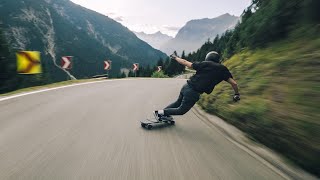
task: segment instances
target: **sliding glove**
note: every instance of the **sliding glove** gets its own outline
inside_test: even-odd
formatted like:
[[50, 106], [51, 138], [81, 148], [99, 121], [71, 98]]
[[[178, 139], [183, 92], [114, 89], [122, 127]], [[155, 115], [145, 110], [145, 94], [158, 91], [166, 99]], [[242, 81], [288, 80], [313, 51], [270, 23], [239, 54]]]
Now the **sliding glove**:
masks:
[[233, 97], [233, 101], [236, 102], [240, 100], [240, 94], [235, 94]]
[[174, 60], [179, 56], [174, 55], [176, 54], [171, 54], [170, 57], [173, 61]]

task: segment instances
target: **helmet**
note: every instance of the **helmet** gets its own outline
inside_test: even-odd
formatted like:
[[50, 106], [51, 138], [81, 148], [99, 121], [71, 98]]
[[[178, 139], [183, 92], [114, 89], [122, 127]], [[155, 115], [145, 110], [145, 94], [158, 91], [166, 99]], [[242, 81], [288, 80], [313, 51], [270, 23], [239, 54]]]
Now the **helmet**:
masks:
[[220, 56], [217, 52], [213, 51], [212, 51], [208, 53], [205, 58], [205, 61], [212, 61], [218, 63], [220, 63]]

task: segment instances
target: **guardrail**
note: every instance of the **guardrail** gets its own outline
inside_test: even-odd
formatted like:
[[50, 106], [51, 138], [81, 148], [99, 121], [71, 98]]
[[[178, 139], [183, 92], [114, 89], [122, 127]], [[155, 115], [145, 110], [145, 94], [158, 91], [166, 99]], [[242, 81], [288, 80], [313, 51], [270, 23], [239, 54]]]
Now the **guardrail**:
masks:
[[108, 78], [108, 74], [104, 74], [100, 75], [95, 75], [91, 77], [93, 78]]

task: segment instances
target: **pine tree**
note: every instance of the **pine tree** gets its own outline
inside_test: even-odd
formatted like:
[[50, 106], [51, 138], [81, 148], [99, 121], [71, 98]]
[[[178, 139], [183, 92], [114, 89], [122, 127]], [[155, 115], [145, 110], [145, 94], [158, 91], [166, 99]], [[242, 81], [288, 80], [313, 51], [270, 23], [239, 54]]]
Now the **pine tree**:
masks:
[[123, 72], [122, 71], [120, 78], [126, 78], [126, 74]]
[[184, 49], [181, 56], [182, 59], [186, 59], [185, 53]]
[[157, 63], [157, 66], [163, 66], [164, 64], [163, 60], [164, 59], [160, 58]]
[[128, 74], [128, 77], [135, 77], [135, 74], [131, 69]]
[[2, 30], [0, 29], [0, 76], [0, 93], [11, 91], [17, 88], [18, 86], [17, 78], [16, 73], [16, 65], [14, 59], [14, 58], [10, 52], [9, 46], [6, 41], [4, 36]]

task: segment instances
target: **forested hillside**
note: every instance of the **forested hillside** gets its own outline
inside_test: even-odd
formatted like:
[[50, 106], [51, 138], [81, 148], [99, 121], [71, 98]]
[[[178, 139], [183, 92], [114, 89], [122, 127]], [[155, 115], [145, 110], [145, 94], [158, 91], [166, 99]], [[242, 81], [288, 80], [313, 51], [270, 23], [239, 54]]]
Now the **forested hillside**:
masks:
[[293, 0], [289, 2], [277, 0], [253, 0], [252, 5], [243, 12], [240, 23], [236, 26], [234, 30], [228, 31], [221, 36], [215, 37], [213, 41], [209, 41], [202, 46], [198, 51], [189, 54], [187, 57], [194, 61], [203, 60], [208, 50], [215, 50], [222, 54], [225, 59], [230, 57], [234, 54], [246, 48], [255, 49], [270, 46], [270, 43], [277, 41], [286, 39], [293, 40], [300, 37], [310, 37], [319, 35], [319, 30], [320, 14], [318, 10], [320, 2], [311, 0]]

